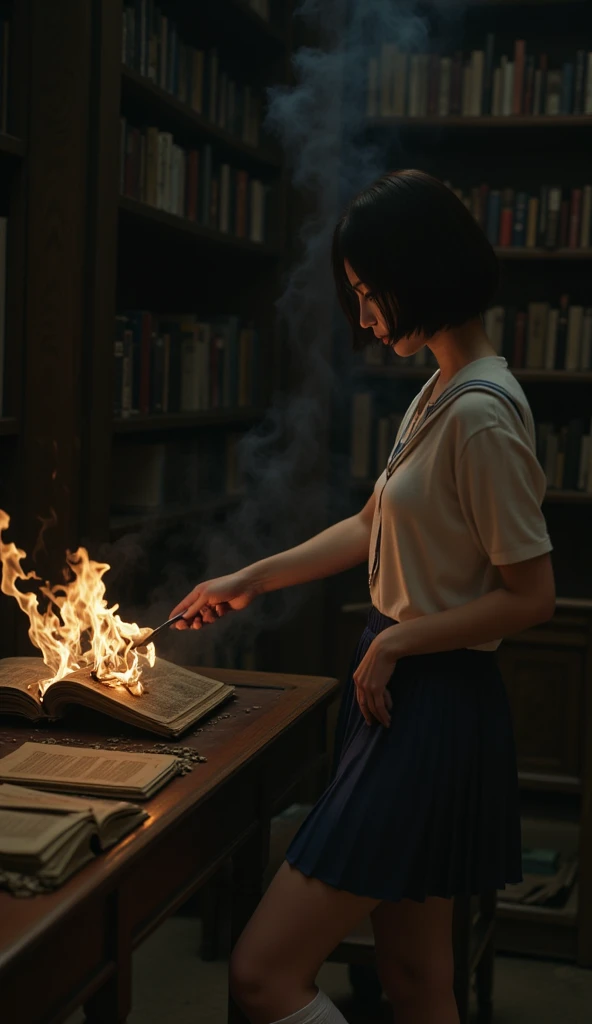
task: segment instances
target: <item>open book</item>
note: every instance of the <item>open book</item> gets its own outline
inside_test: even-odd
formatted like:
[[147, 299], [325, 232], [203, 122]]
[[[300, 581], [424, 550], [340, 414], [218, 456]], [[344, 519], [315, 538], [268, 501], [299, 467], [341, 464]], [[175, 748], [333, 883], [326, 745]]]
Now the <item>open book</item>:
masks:
[[127, 723], [168, 738], [175, 738], [232, 695], [234, 688], [212, 678], [204, 676], [162, 659], [157, 659], [154, 667], [143, 667], [141, 680], [146, 692], [134, 697], [124, 686], [113, 687], [94, 680], [87, 669], [72, 673], [49, 686], [41, 700], [38, 695], [38, 684], [52, 675], [41, 659], [36, 657], [14, 657], [0, 660], [0, 714], [18, 714], [33, 720], [62, 717], [68, 705], [81, 705], [98, 711]]
[[112, 846], [148, 816], [147, 812], [131, 803], [65, 796], [7, 784], [0, 784], [0, 870], [17, 872], [36, 876], [49, 888], [57, 887], [99, 852]]
[[178, 762], [176, 757], [166, 754], [122, 751], [33, 742], [26, 742], [0, 759], [0, 780], [33, 785], [38, 788], [65, 792], [140, 799], [148, 799], [177, 773]]

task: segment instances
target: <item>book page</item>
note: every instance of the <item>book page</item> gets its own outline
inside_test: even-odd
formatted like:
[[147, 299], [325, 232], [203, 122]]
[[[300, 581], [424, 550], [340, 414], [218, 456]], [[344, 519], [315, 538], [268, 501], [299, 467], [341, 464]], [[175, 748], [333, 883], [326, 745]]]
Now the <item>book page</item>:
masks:
[[168, 724], [187, 713], [203, 700], [224, 686], [222, 682], [199, 675], [163, 659], [158, 659], [152, 668], [145, 666], [142, 671], [141, 681], [147, 690], [139, 696], [132, 696], [127, 689], [111, 687], [93, 680], [88, 673], [73, 673], [63, 682], [76, 681], [111, 701], [124, 705], [149, 719]]
[[85, 784], [127, 788], [130, 784], [135, 788], [143, 789], [175, 764], [176, 759], [169, 755], [136, 753], [26, 742], [19, 748], [0, 759], [0, 779], [31, 781]]
[[48, 847], [62, 833], [70, 831], [73, 825], [88, 818], [88, 812], [64, 816], [50, 814], [0, 808], [0, 854], [22, 854], [33, 855]]
[[9, 783], [0, 783], [0, 808], [15, 809], [32, 809], [50, 813], [68, 813], [84, 811], [92, 813], [98, 825], [107, 820], [109, 816], [129, 810], [140, 810], [138, 806], [129, 802], [86, 797], [81, 797], [55, 793], [33, 789], [22, 785], [13, 785]]
[[44, 663], [42, 658], [29, 657], [0, 658], [0, 687], [14, 688], [27, 693], [30, 697], [40, 704], [36, 684], [51, 677], [51, 671]]

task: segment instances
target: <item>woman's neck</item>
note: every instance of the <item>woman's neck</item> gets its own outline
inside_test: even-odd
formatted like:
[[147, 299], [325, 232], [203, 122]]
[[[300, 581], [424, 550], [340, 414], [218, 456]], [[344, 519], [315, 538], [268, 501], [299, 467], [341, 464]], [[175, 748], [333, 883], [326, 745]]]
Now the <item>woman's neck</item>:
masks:
[[461, 368], [477, 359], [498, 355], [487, 337], [480, 318], [476, 318], [459, 327], [441, 332], [428, 341], [427, 345], [433, 353], [440, 368], [440, 372], [436, 385], [436, 389], [439, 394], [450, 380]]

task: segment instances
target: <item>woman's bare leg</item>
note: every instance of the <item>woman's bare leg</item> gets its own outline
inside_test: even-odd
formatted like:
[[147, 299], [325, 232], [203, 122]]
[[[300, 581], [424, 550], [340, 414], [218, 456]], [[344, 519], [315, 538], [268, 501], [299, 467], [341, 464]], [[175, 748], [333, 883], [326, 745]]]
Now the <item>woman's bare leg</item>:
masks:
[[371, 918], [374, 932], [378, 971], [383, 989], [395, 1011], [397, 1024], [460, 1024], [453, 988], [454, 972], [452, 932], [453, 900], [429, 896], [423, 904], [405, 898], [397, 903], [383, 902], [371, 912]]
[[284, 861], [236, 943], [231, 955], [229, 983], [233, 998], [253, 1024], [271, 1024], [307, 1006], [318, 993], [314, 980], [326, 958], [349, 932], [379, 904], [379, 900], [355, 895], [328, 885], [314, 878], [307, 877]]

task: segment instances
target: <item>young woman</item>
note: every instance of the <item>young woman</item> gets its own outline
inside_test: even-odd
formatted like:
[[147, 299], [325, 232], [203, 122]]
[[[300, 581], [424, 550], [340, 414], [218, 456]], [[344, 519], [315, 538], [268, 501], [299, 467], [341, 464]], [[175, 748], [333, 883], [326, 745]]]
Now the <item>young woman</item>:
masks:
[[376, 339], [406, 357], [428, 345], [440, 366], [407, 409], [387, 466], [363, 510], [296, 547], [253, 564], [236, 573], [199, 584], [172, 612], [186, 611], [177, 628], [199, 628], [231, 610], [243, 609], [260, 593], [323, 578], [367, 561], [372, 608], [352, 663], [340, 710], [333, 779], [291, 842], [284, 861], [234, 948], [229, 972], [232, 995], [253, 1024], [343, 1024], [344, 1018], [314, 980], [333, 948], [368, 914], [372, 920], [380, 980], [400, 1024], [454, 1024], [459, 1020], [453, 992], [452, 897], [521, 882], [521, 839], [516, 759], [510, 711], [495, 652], [503, 637], [549, 619], [556, 605], [550, 541], [541, 507], [547, 481], [536, 457], [533, 417], [523, 390], [485, 335], [481, 317], [497, 290], [498, 270], [495, 254], [473, 217], [447, 187], [422, 172], [410, 170], [386, 175], [355, 196], [333, 233], [333, 264], [338, 296], [353, 329], [355, 347]]

